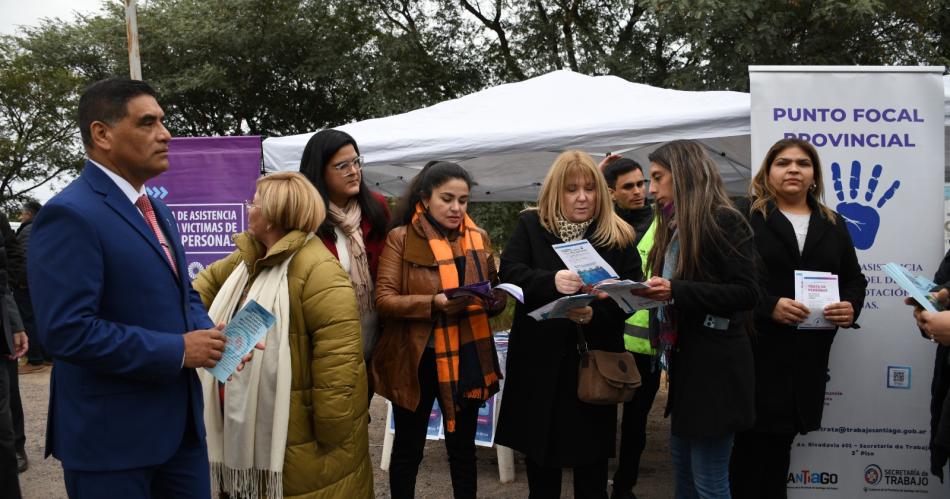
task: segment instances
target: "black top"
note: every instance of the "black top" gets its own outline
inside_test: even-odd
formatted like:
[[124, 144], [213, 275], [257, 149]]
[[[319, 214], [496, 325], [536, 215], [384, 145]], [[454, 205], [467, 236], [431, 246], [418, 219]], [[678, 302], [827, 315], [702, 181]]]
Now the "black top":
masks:
[[[551, 246], [564, 241], [541, 226], [537, 211], [527, 211], [520, 215], [518, 224], [502, 254], [499, 275], [501, 281], [518, 285], [523, 288], [525, 304], [517, 304], [510, 336], [505, 385], [496, 438], [497, 442], [525, 453], [535, 462], [547, 466], [571, 466], [597, 463], [615, 455], [616, 405], [601, 406], [584, 403], [577, 399], [577, 381], [579, 357], [577, 351], [577, 324], [567, 319], [554, 319], [538, 322], [526, 315], [531, 311], [563, 296], [556, 289], [554, 279], [556, 272], [566, 267]], [[592, 322], [581, 326], [590, 348], [618, 352], [624, 352], [623, 329], [627, 315], [610, 299], [594, 301]], [[632, 244], [623, 248], [594, 247], [623, 279], [641, 280], [640, 256]], [[589, 239], [593, 229], [592, 225], [585, 236]]]
[[[670, 381], [667, 414], [672, 415], [671, 433], [686, 438], [717, 438], [750, 428], [754, 419], [753, 390], [754, 382], [752, 354], [749, 333], [749, 317], [759, 298], [754, 247], [750, 230], [744, 219], [732, 210], [723, 209], [716, 215], [716, 222], [730, 237], [728, 246], [711, 242], [704, 243], [700, 263], [710, 276], [702, 280], [672, 279], [673, 315], [676, 321], [677, 343], [672, 352], [668, 375]], [[729, 320], [726, 330], [710, 327], [706, 319], [710, 315]]]
[[[0, 235], [2, 235], [6, 252], [6, 265], [8, 284], [10, 288], [18, 288], [25, 289], [27, 285], [26, 280], [26, 250], [16, 232], [12, 229], [8, 219], [5, 214], [0, 213]], [[29, 229], [25, 232], [28, 236]]]
[[24, 329], [18, 309], [8, 285], [7, 258], [7, 254], [4, 242], [4, 238], [0, 236], [0, 315], [0, 328], [0, 355], [4, 356], [14, 353], [13, 334]]
[[767, 217], [756, 211], [750, 213], [751, 201], [746, 199], [739, 202], [740, 211], [747, 215], [754, 234], [762, 269], [760, 281], [762, 300], [756, 310], [755, 321], [757, 335], [754, 347], [756, 374], [756, 430], [765, 432], [804, 433], [819, 429], [822, 416], [830, 350], [837, 330], [798, 330], [796, 326], [778, 323], [772, 320], [771, 314], [780, 297], [795, 299], [794, 270], [828, 271], [838, 276], [840, 299], [852, 303], [857, 320], [863, 306], [867, 281], [861, 270], [851, 238], [843, 219], [837, 213], [834, 221], [824, 218], [817, 204], [809, 198], [811, 212], [804, 248], [800, 252], [791, 222], [771, 202], [767, 208]]
[[635, 209], [625, 209], [615, 205], [615, 211], [621, 218], [635, 229], [636, 237], [636, 243], [639, 243], [651, 224], [654, 218], [654, 209], [648, 201], [644, 207]]
[[[931, 432], [930, 444], [931, 472], [943, 481], [943, 468], [950, 457], [950, 396], [950, 364], [950, 346], [937, 345], [931, 391], [932, 395], [930, 408], [931, 416]], [[950, 250], [944, 257], [934, 277], [934, 282], [946, 288], [950, 288]]]

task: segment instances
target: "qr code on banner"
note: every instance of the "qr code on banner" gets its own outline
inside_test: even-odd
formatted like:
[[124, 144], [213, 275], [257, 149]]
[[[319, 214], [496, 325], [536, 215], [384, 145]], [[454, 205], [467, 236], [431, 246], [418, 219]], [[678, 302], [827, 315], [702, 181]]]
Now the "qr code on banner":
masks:
[[911, 386], [911, 367], [905, 366], [887, 366], [887, 388], [909, 389]]

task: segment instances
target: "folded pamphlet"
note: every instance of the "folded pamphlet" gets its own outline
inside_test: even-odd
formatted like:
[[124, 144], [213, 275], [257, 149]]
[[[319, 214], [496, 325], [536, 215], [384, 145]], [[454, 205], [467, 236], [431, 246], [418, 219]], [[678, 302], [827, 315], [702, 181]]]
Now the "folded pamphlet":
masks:
[[573, 271], [579, 275], [585, 284], [592, 285], [608, 279], [616, 279], [620, 277], [613, 268], [605, 261], [587, 239], [551, 245], [569, 270]]
[[924, 277], [914, 275], [904, 267], [892, 262], [884, 265], [883, 270], [903, 289], [923, 308], [931, 312], [938, 312], [944, 309], [931, 295], [930, 291], [938, 286], [935, 283]]
[[508, 283], [502, 283], [492, 288], [489, 281], [480, 282], [460, 287], [447, 289], [443, 291], [447, 298], [452, 299], [465, 296], [469, 296], [477, 298], [485, 301], [493, 299], [492, 289], [498, 289], [504, 291], [520, 302], [524, 303], [523, 291], [519, 286]]
[[470, 296], [486, 300], [492, 297], [490, 281], [481, 281], [481, 282], [444, 290], [443, 292], [449, 300], [465, 296]]
[[559, 318], [565, 318], [570, 309], [582, 307], [586, 306], [596, 299], [596, 295], [586, 294], [579, 294], [577, 295], [565, 296], [549, 303], [527, 314], [537, 321]]
[[621, 281], [611, 281], [603, 282], [593, 286], [594, 290], [606, 292], [626, 313], [632, 313], [638, 310], [655, 308], [668, 303], [664, 301], [659, 301], [631, 294], [631, 290], [638, 289], [646, 289], [650, 288], [644, 282], [637, 282], [630, 280], [623, 280]]
[[838, 326], [824, 318], [824, 307], [830, 304], [840, 302], [838, 276], [827, 272], [806, 271], [794, 270], [795, 280], [795, 301], [804, 304], [809, 310], [809, 315], [805, 320], [798, 324], [798, 329], [802, 330], [823, 329], [833, 329]]
[[244, 356], [246, 356], [257, 343], [263, 340], [267, 332], [276, 322], [276, 317], [253, 300], [249, 300], [247, 304], [232, 318], [223, 331], [227, 339], [222, 357], [213, 368], [206, 368], [219, 382], [224, 383], [235, 371]]
[[504, 291], [510, 295], [514, 298], [519, 302], [523, 304], [524, 302], [524, 296], [522, 288], [516, 285], [509, 283], [503, 283], [496, 286], [495, 285], [495, 289], [500, 289]]

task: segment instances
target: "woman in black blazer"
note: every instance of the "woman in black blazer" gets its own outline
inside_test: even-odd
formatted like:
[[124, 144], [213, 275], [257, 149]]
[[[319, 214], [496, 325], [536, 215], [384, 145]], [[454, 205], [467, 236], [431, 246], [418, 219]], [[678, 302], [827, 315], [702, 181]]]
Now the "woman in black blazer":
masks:
[[650, 153], [650, 192], [655, 198], [658, 215], [653, 247], [648, 256], [647, 268], [651, 269], [650, 289], [636, 292], [644, 297], [673, 302], [651, 313], [651, 336], [656, 336], [658, 346], [668, 360], [669, 391], [666, 413], [672, 417], [670, 446], [676, 475], [676, 497], [729, 498], [729, 461], [735, 433], [752, 427], [754, 415], [753, 400], [753, 363], [750, 341], [751, 315], [759, 296], [755, 263], [755, 250], [749, 225], [728, 198], [717, 167], [701, 145], [692, 141], [673, 141]]
[[[749, 218], [761, 262], [761, 284], [762, 300], [755, 313], [756, 339], [754, 345], [756, 397], [756, 423], [754, 428], [736, 436], [731, 473], [734, 498], [785, 498], [791, 446], [796, 434], [818, 429], [821, 422], [830, 349], [838, 327], [853, 327], [863, 305], [867, 281], [861, 270], [846, 224], [838, 214], [823, 204], [822, 174], [818, 154], [812, 145], [799, 139], [782, 139], [771, 147], [750, 187], [750, 199], [740, 204], [740, 210]], [[809, 315], [806, 306], [795, 301], [794, 274], [796, 270], [823, 271], [838, 275], [841, 302], [824, 307], [824, 317], [836, 326], [832, 330], [798, 330], [797, 325]]]
[[578, 399], [578, 332], [582, 333], [590, 349], [623, 352], [624, 321], [628, 315], [611, 299], [596, 300], [588, 306], [571, 309], [567, 318], [536, 321], [528, 316], [529, 312], [563, 296], [578, 293], [584, 283], [576, 272], [568, 270], [551, 245], [586, 239], [623, 279], [641, 280], [642, 273], [633, 230], [613, 210], [606, 182], [589, 155], [580, 151], [565, 151], [555, 160], [541, 188], [537, 208], [522, 211], [516, 228], [502, 254], [499, 275], [502, 281], [518, 285], [524, 290], [524, 304], [516, 304], [507, 358], [506, 377], [495, 442], [525, 453], [530, 499], [557, 499], [561, 497], [562, 468], [573, 468], [573, 497], [580, 499], [607, 499], [608, 460], [615, 454], [617, 405], [590, 405]]

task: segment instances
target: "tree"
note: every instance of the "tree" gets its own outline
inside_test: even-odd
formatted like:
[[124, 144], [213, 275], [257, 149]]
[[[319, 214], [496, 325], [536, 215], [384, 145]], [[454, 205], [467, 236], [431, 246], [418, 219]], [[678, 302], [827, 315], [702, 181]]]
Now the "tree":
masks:
[[0, 206], [8, 210], [28, 198], [37, 187], [54, 181], [64, 174], [78, 172], [83, 163], [82, 149], [74, 116], [76, 108], [76, 90], [80, 80], [67, 69], [50, 67], [41, 64], [11, 38], [7, 37], [0, 41]]
[[940, 59], [936, 48], [928, 38], [927, 10], [898, 0], [810, 0], [749, 2], [736, 0], [705, 0], [698, 2], [676, 2], [653, 0], [652, 5], [659, 18], [682, 25], [682, 40], [674, 45], [687, 46], [696, 55], [692, 74], [682, 82], [685, 87], [693, 89], [722, 89], [748, 91], [748, 65], [902, 65], [930, 64]]
[[[899, 0], [768, 0], [761, 2], [729, 0], [152, 0], [139, 7], [139, 34], [144, 76], [158, 91], [174, 136], [258, 134], [268, 136], [293, 134], [409, 111], [502, 83], [517, 81], [562, 68], [592, 75], [610, 75], [662, 87], [693, 90], [748, 90], [748, 64], [945, 64], [950, 61], [950, 5], [946, 0], [910, 3]], [[123, 9], [115, 2], [106, 4], [101, 12], [69, 22], [51, 20], [26, 30], [3, 45], [4, 111], [0, 144], [1, 158], [19, 156], [19, 164], [45, 165], [50, 175], [24, 170], [0, 177], [1, 192], [8, 197], [19, 180], [52, 178], [79, 155], [70, 113], [82, 86], [102, 78], [127, 75], [126, 33]], [[61, 139], [59, 143], [38, 141], [23, 125], [35, 122]], [[18, 132], [37, 144], [28, 152]], [[23, 113], [31, 105], [37, 114]], [[29, 116], [31, 121], [8, 116]]]

